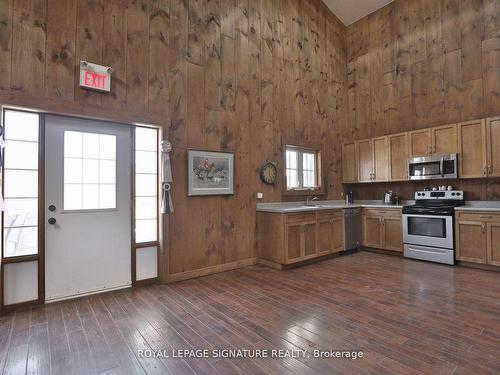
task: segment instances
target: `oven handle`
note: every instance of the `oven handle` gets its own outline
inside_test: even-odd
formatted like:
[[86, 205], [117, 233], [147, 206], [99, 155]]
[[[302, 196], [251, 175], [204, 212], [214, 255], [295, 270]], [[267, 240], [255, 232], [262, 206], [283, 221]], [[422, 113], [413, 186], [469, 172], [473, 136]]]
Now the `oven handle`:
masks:
[[448, 220], [449, 218], [450, 220], [453, 219], [453, 216], [451, 215], [442, 216], [438, 215], [431, 215], [413, 214], [404, 214], [402, 215], [403, 219], [406, 219], [410, 217], [430, 218], [443, 219]]

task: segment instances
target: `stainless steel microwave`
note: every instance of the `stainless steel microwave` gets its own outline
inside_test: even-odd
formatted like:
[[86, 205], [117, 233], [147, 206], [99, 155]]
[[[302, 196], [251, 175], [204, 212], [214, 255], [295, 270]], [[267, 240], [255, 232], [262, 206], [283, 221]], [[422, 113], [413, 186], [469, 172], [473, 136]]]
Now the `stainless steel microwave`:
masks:
[[457, 168], [457, 154], [450, 154], [446, 155], [440, 155], [425, 157], [418, 157], [409, 159], [408, 171], [410, 180], [442, 179], [455, 179], [458, 177]]

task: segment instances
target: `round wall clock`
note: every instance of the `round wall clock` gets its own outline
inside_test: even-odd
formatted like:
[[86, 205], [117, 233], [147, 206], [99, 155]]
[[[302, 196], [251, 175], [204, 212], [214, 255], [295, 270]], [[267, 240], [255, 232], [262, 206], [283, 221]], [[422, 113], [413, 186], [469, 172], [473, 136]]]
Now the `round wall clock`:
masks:
[[272, 162], [266, 162], [260, 167], [259, 174], [261, 179], [265, 184], [274, 185], [276, 182], [278, 174], [276, 163]]

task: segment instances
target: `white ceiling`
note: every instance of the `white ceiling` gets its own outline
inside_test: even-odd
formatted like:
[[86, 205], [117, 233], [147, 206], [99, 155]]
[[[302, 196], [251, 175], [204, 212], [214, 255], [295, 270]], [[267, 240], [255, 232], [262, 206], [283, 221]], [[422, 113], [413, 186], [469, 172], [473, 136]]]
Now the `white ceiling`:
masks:
[[347, 26], [355, 22], [369, 14], [379, 9], [392, 2], [394, 0], [323, 0], [325, 3], [340, 20]]

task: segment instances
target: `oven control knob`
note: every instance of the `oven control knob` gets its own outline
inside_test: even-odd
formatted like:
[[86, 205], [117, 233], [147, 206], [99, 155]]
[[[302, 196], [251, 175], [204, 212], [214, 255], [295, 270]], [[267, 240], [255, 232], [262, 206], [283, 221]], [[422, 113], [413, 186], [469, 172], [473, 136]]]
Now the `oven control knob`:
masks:
[[457, 194], [453, 192], [452, 194], [451, 192], [451, 196], [455, 196]]
[[457, 196], [461, 195], [461, 192], [457, 192], [456, 194]]

